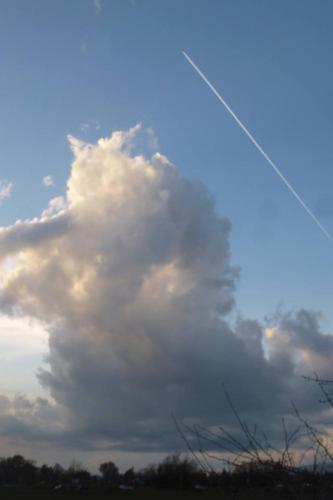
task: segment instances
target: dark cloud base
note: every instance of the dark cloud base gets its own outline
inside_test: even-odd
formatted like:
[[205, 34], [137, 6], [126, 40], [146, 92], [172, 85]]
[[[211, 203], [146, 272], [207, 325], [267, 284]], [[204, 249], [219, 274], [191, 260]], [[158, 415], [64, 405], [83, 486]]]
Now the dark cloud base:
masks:
[[49, 351], [46, 368], [38, 373], [41, 384], [49, 390], [52, 401], [2, 398], [0, 412], [0, 433], [13, 439], [85, 450], [171, 451], [179, 440], [170, 416], [172, 412], [180, 419], [207, 426], [226, 425], [238, 432], [222, 390], [224, 384], [243, 418], [266, 427], [272, 436], [278, 436], [279, 425], [274, 423], [283, 414], [291, 414], [291, 399], [308, 415], [320, 421], [327, 417], [327, 411], [317, 405], [316, 389], [304, 381], [302, 376], [317, 371], [326, 378], [332, 377], [333, 339], [320, 330], [320, 318], [316, 312], [303, 310], [275, 316], [269, 326], [256, 321], [239, 318], [235, 325], [228, 322], [228, 315], [234, 306], [234, 292], [240, 270], [231, 264], [229, 242], [230, 222], [216, 213], [214, 201], [201, 183], [183, 178], [164, 156], [156, 153], [151, 160], [130, 154], [131, 141], [139, 129], [135, 127], [128, 132], [118, 132], [92, 146], [70, 137], [74, 159], [65, 197], [54, 200], [38, 219], [17, 222], [14, 226], [0, 229], [0, 256], [14, 258], [15, 265], [5, 272], [0, 291], [0, 310], [8, 314], [24, 314], [39, 319], [49, 326]]

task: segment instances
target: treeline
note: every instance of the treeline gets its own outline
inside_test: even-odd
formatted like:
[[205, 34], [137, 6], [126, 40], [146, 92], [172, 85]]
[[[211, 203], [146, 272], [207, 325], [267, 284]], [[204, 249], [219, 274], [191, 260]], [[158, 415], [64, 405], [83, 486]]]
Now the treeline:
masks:
[[138, 471], [131, 468], [123, 473], [120, 472], [116, 464], [112, 461], [102, 463], [99, 468], [100, 475], [91, 474], [78, 462], [73, 462], [67, 469], [57, 463], [53, 466], [45, 465], [39, 466], [32, 460], [27, 459], [20, 455], [5, 458], [0, 458], [0, 486], [36, 486], [51, 489], [72, 489], [116, 488], [121, 487], [130, 489], [141, 486], [155, 486], [163, 488], [173, 487], [178, 488], [187, 488], [197, 483], [208, 484], [207, 475], [199, 469], [193, 461], [176, 455], [169, 456], [158, 465], [152, 465]]
[[99, 467], [99, 475], [92, 474], [88, 471], [78, 462], [73, 462], [67, 469], [57, 463], [53, 466], [45, 465], [39, 466], [32, 460], [27, 459], [20, 455], [0, 459], [0, 486], [35, 486], [53, 489], [64, 489], [119, 488], [130, 489], [141, 486], [154, 486], [164, 488], [188, 488], [197, 484], [208, 485], [208, 476], [196, 466], [194, 461], [176, 454], [169, 456], [159, 464], [150, 466], [138, 471], [131, 468], [121, 474], [116, 464], [112, 461], [102, 463]]
[[220, 472], [203, 470], [194, 460], [176, 454], [168, 456], [159, 464], [150, 466], [138, 471], [131, 468], [121, 474], [115, 463], [111, 461], [102, 463], [99, 468], [100, 475], [92, 474], [75, 461], [67, 469], [58, 464], [51, 466], [45, 465], [37, 466], [34, 461], [26, 459], [20, 455], [0, 459], [0, 486], [26, 486], [57, 490], [85, 490], [134, 489], [142, 487], [153, 487], [163, 489], [197, 489], [220, 488], [234, 490], [238, 488], [297, 488], [297, 489], [323, 487], [333, 488], [333, 474], [327, 471], [318, 472], [302, 469], [296, 471], [280, 467], [278, 463], [248, 463], [234, 470], [224, 470]]

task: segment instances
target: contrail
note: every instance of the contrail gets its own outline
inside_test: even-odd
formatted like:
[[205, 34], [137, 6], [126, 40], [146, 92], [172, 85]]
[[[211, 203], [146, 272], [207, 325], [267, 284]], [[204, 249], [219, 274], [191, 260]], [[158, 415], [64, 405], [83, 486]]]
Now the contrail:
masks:
[[182, 53], [189, 63], [204, 81], [230, 114], [236, 122], [248, 137], [257, 149], [266, 160], [297, 200], [312, 219], [328, 239], [333, 243], [333, 238], [306, 204], [281, 172], [277, 166], [258, 143], [249, 131], [229, 106], [213, 85], [193, 61], [184, 50]]

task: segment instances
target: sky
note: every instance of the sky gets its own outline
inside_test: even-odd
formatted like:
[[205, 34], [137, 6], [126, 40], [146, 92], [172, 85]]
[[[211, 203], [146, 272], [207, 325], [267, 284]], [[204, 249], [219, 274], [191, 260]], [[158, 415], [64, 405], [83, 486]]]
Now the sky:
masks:
[[[26, 446], [32, 455], [47, 460], [47, 443], [52, 442], [60, 458], [83, 455], [90, 464], [107, 448], [128, 457], [133, 453], [159, 453], [176, 447], [166, 415], [184, 400], [179, 414], [211, 423], [219, 416], [213, 402], [213, 379], [241, 378], [252, 372], [263, 380], [253, 401], [269, 399], [272, 413], [279, 411], [268, 393], [276, 386], [278, 403], [289, 398], [291, 388], [299, 394], [300, 402], [311, 411], [312, 392], [298, 387], [298, 377], [314, 367], [329, 376], [332, 348], [332, 246], [183, 57], [184, 49], [204, 72], [331, 234], [333, 230], [333, 149], [331, 137], [333, 72], [330, 64], [333, 42], [331, 26], [333, 7], [330, 1], [212, 0], [70, 0], [46, 1], [0, 0], [0, 179], [0, 254], [2, 265], [0, 296], [0, 355], [6, 374], [0, 382], [6, 409], [0, 425], [8, 450]], [[208, 366], [198, 386], [211, 388], [203, 402], [190, 388], [201, 366]], [[245, 413], [250, 410], [252, 399], [238, 396], [241, 383], [230, 383]], [[89, 380], [92, 394], [103, 383], [93, 405], [83, 394]], [[171, 305], [165, 291], [183, 297]], [[136, 377], [140, 382], [140, 400], [134, 399]], [[30, 445], [31, 435], [40, 440], [40, 450]], [[287, 390], [282, 374], [284, 369], [291, 380]], [[136, 415], [121, 422], [121, 411]], [[167, 396], [157, 404], [161, 386]], [[92, 367], [81, 373], [82, 360]], [[228, 365], [228, 355], [236, 362], [234, 367]], [[72, 447], [65, 450], [65, 434]], [[112, 413], [109, 423], [100, 417]], [[156, 378], [157, 363], [163, 373]], [[159, 442], [162, 428], [167, 438]], [[22, 412], [22, 400], [29, 409]]]

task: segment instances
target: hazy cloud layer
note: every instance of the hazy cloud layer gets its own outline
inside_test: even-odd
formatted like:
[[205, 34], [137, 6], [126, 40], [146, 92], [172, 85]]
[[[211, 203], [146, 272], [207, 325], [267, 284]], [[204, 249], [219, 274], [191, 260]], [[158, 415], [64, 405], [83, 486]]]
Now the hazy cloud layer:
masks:
[[230, 420], [230, 414], [221, 394], [221, 382], [225, 383], [243, 416], [266, 418], [288, 410], [291, 397], [307, 411], [318, 410], [313, 390], [302, 380], [301, 375], [317, 370], [326, 376], [332, 375], [333, 338], [321, 332], [318, 314], [310, 311], [275, 316], [268, 327], [256, 321], [240, 319], [234, 327], [228, 321], [228, 314], [233, 308], [238, 269], [231, 264], [229, 244], [230, 222], [216, 213], [214, 201], [201, 183], [183, 178], [167, 158], [158, 153], [148, 160], [141, 156], [131, 156], [131, 143], [139, 130], [139, 125], [126, 132], [118, 132], [94, 145], [69, 137], [74, 158], [65, 196], [53, 199], [40, 218], [18, 222], [10, 227], [0, 229], [0, 253], [4, 263], [9, 256], [15, 264], [3, 268], [0, 292], [0, 309], [8, 314], [25, 314], [36, 318], [48, 325], [49, 337], [48, 369], [40, 370], [39, 379], [52, 395], [55, 404], [37, 401], [23, 414], [11, 403], [0, 421], [0, 432], [30, 438], [49, 439], [75, 446], [158, 450], [172, 447], [177, 438], [169, 414], [174, 411], [179, 417], [212, 425]]

